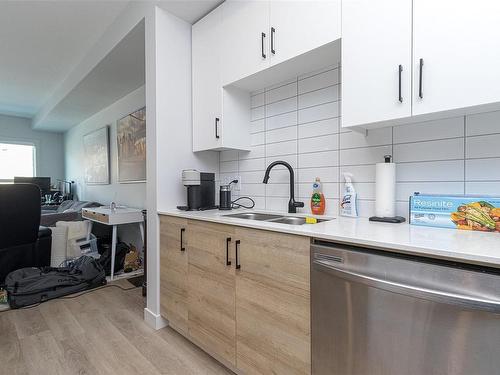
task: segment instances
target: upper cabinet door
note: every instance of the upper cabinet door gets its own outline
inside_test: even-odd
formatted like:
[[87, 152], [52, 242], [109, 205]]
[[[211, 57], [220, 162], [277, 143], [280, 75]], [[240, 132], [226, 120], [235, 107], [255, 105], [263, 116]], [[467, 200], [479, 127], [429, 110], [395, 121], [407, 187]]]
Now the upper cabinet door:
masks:
[[340, 38], [341, 24], [341, 0], [322, 1], [270, 1], [270, 28], [268, 31], [270, 35], [270, 47], [271, 65], [276, 64], [309, 51]]
[[342, 60], [341, 77], [342, 101], [342, 126], [346, 127], [407, 117], [411, 115], [411, 80], [412, 0], [342, 0]]
[[414, 95], [413, 114], [415, 115], [485, 104], [500, 101], [500, 51], [499, 47], [500, 33], [500, 2], [491, 0], [477, 0], [473, 1], [461, 0], [414, 0]]
[[219, 148], [222, 143], [222, 100], [223, 95], [220, 70], [221, 58], [221, 33], [222, 11], [220, 6], [205, 17], [192, 26], [192, 74], [193, 126], [193, 151], [199, 151]]
[[226, 85], [264, 69], [269, 66], [269, 2], [256, 0], [250, 1], [238, 1], [227, 1], [222, 4], [223, 21], [222, 26], [223, 49], [221, 54], [222, 58], [221, 63], [223, 85]]

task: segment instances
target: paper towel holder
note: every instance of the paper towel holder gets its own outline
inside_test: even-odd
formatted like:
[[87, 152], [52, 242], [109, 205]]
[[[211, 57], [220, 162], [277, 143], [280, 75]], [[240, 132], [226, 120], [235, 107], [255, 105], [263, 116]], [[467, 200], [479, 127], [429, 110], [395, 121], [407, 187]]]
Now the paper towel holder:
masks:
[[[369, 218], [369, 221], [381, 222], [392, 223], [402, 223], [406, 221], [405, 217], [400, 216], [388, 217], [383, 217], [373, 216]], [[392, 156], [390, 155], [384, 155], [384, 162], [387, 163], [391, 163]]]

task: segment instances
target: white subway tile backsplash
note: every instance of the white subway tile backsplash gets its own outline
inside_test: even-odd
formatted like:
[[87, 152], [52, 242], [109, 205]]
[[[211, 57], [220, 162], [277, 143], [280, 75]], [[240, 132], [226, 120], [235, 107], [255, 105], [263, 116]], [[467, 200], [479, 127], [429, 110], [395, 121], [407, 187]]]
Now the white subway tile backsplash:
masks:
[[251, 134], [265, 131], [265, 120], [263, 117], [262, 119], [250, 122], [250, 132]]
[[241, 178], [241, 184], [249, 184], [262, 183], [264, 174], [264, 171], [252, 171], [250, 172], [239, 172], [239, 174]]
[[500, 157], [500, 134], [493, 134], [491, 135], [487, 135], [468, 137], [466, 139], [466, 158], [479, 158], [496, 157]]
[[399, 126], [394, 126], [394, 144], [422, 141], [427, 141], [439, 139], [462, 137], [464, 136], [464, 117], [454, 117], [456, 118], [443, 119]]
[[297, 125], [297, 112], [295, 111], [276, 116], [270, 117], [266, 119], [266, 131], [268, 131], [279, 128], [287, 127], [295, 125]]
[[464, 182], [417, 182], [405, 183], [401, 182], [396, 184], [396, 199], [399, 201], [408, 201], [410, 196], [417, 192], [425, 194], [464, 194]]
[[292, 97], [292, 98], [287, 99], [276, 102], [270, 104], [266, 104], [265, 109], [266, 107], [265, 112], [267, 117], [274, 116], [285, 113], [289, 112], [294, 111], [297, 109], [297, 101], [296, 97]]
[[297, 139], [297, 126], [292, 126], [290, 127], [280, 128], [278, 129], [270, 130], [266, 132], [266, 143], [273, 143], [286, 141], [295, 140]]
[[252, 96], [251, 97], [251, 108], [255, 108], [261, 106], [263, 106], [265, 103], [265, 98], [264, 93], [262, 93]]
[[272, 197], [268, 196], [267, 198], [266, 196], [266, 209], [272, 211], [280, 211], [284, 212], [287, 210], [288, 206], [288, 198], [278, 197]]
[[466, 194], [491, 195], [500, 197], [500, 181], [496, 181], [494, 182], [466, 182]]
[[301, 109], [319, 105], [320, 104], [328, 103], [339, 99], [339, 85], [334, 85], [336, 86], [331, 86], [299, 95], [298, 100], [298, 105], [299, 109]]
[[488, 158], [486, 159], [474, 159], [466, 160], [465, 169], [465, 177], [467, 181], [485, 181], [500, 180], [500, 158]]
[[254, 146], [261, 145], [265, 144], [265, 132], [261, 132], [259, 133], [255, 133], [250, 135], [251, 139], [251, 146]]
[[[327, 183], [323, 182], [322, 187], [325, 198], [332, 198], [339, 199], [339, 183]], [[313, 182], [308, 183], [300, 183], [298, 189], [298, 197], [301, 199], [310, 199], [312, 195], [313, 189]]]
[[[375, 183], [367, 183], [357, 182], [355, 188], [357, 193], [358, 199], [370, 200], [374, 200], [375, 198]], [[344, 191], [345, 187], [345, 183], [341, 183], [340, 185], [341, 193]]]
[[317, 176], [322, 180], [320, 181], [325, 183], [330, 182], [339, 182], [339, 167], [319, 167], [317, 168], [313, 167], [311, 168], [299, 169], [298, 172], [298, 179], [297, 179], [299, 183], [304, 183], [309, 182], [312, 184], [315, 180]]
[[392, 146], [379, 146], [377, 147], [360, 148], [352, 149], [347, 149], [343, 150], [341, 146], [340, 155], [340, 162], [342, 166], [349, 165], [355, 165], [372, 164], [384, 161], [384, 155], [388, 155], [392, 154]]
[[326, 152], [319, 152], [304, 154], [299, 154], [298, 159], [299, 168], [310, 168], [319, 167], [338, 166], [339, 161], [338, 159], [339, 155], [339, 151], [328, 151]]
[[373, 215], [375, 204], [375, 163], [382, 162], [384, 155], [391, 154], [397, 165], [397, 214], [408, 217], [408, 197], [415, 192], [438, 194], [477, 194], [500, 195], [500, 111], [369, 130], [366, 134], [340, 128], [340, 67], [335, 65], [253, 92], [251, 99], [251, 140], [252, 146], [250, 151], [224, 151], [220, 152], [219, 180], [228, 182], [237, 176], [241, 176], [241, 190], [233, 196], [250, 196], [255, 200], [257, 209], [287, 211], [289, 195], [289, 171], [281, 165], [272, 169], [268, 185], [262, 183], [266, 167], [271, 163], [278, 160], [286, 161], [294, 168], [296, 180], [295, 189], [297, 198], [305, 202], [305, 207], [298, 212], [310, 212], [309, 202], [312, 191], [312, 184], [316, 177], [320, 177], [326, 198], [326, 215], [337, 216], [340, 196], [344, 185], [343, 173], [351, 172], [358, 194], [359, 215], [364, 217]]
[[319, 136], [338, 133], [339, 131], [339, 118], [328, 119], [309, 123], [303, 124], [298, 126], [298, 139]]
[[494, 112], [490, 112], [471, 115], [466, 117], [466, 135], [469, 136], [489, 134], [500, 133], [500, 111], [496, 111]]
[[367, 147], [375, 146], [388, 145], [392, 144], [392, 128], [383, 128], [379, 129], [374, 129], [368, 130], [367, 136], [360, 132], [353, 131], [345, 132], [340, 135], [340, 143], [344, 149], [352, 148]]
[[258, 184], [258, 183], [251, 184], [247, 183], [248, 184], [242, 183], [241, 185], [240, 196], [250, 196], [254, 197], [257, 196], [264, 197], [265, 195], [265, 187], [266, 185], [262, 183]]
[[421, 182], [428, 181], [432, 182], [447, 181], [463, 181], [464, 177], [464, 161], [460, 160], [454, 161], [442, 161], [426, 162], [406, 163], [398, 164], [396, 168], [396, 178], [398, 182]]
[[265, 167], [265, 158], [259, 158], [255, 159], [243, 159], [239, 161], [239, 171], [245, 172], [252, 171], [259, 171], [264, 169]]
[[401, 144], [394, 144], [394, 162], [408, 162], [423, 161], [440, 160], [463, 159], [464, 155], [464, 143], [463, 138], [457, 138], [451, 139]]
[[308, 78], [302, 79], [298, 81], [298, 93], [303, 94], [312, 91], [324, 88], [330, 86], [339, 84], [339, 68], [336, 69], [332, 69], [322, 73], [317, 74]]
[[288, 141], [279, 143], [267, 144], [266, 145], [266, 156], [274, 156], [283, 155], [296, 154], [297, 152], [297, 140], [292, 140], [294, 141]]
[[265, 92], [265, 101], [267, 104], [290, 98], [295, 98], [297, 95], [297, 81], [292, 82], [292, 83], [285, 85], [279, 87]]
[[375, 182], [375, 165], [353, 165], [351, 166], [344, 166], [340, 167], [340, 173], [339, 177], [340, 181], [344, 181], [344, 173], [351, 173], [353, 176], [353, 182]]
[[307, 138], [299, 139], [298, 150], [299, 154], [303, 153], [318, 152], [336, 150], [338, 149], [338, 134], [333, 134], [311, 138]]
[[263, 106], [255, 108], [253, 108], [251, 110], [251, 121], [253, 121], [261, 119], [265, 117], [265, 107]]
[[220, 162], [229, 161], [233, 161], [238, 160], [238, 151], [234, 150], [226, 150], [228, 151], [224, 151], [220, 152]]
[[[266, 186], [266, 196], [269, 197], [278, 197], [289, 198], [290, 192], [290, 186], [288, 182], [284, 183], [268, 183]], [[296, 183], [295, 187], [295, 191], [297, 191], [298, 186]]]
[[234, 161], [220, 162], [220, 173], [229, 173], [238, 172], [238, 160]]
[[298, 123], [301, 124], [323, 120], [340, 116], [339, 115], [339, 102], [332, 102], [311, 107], [299, 110], [298, 115]]
[[259, 145], [255, 146], [251, 146], [250, 151], [239, 151], [238, 156], [240, 161], [241, 160], [248, 159], [265, 157], [265, 145]]

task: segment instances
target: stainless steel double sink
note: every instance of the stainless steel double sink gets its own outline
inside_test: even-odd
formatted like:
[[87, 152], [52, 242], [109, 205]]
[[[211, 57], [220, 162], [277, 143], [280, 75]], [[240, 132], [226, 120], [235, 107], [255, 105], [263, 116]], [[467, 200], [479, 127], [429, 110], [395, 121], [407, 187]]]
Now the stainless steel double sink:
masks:
[[[304, 217], [288, 216], [272, 214], [259, 213], [249, 212], [244, 213], [238, 213], [234, 214], [224, 215], [225, 217], [229, 217], [243, 219], [262, 221], [277, 223], [295, 225], [301, 225], [306, 224], [306, 218]], [[332, 220], [330, 219], [317, 219], [317, 223]]]

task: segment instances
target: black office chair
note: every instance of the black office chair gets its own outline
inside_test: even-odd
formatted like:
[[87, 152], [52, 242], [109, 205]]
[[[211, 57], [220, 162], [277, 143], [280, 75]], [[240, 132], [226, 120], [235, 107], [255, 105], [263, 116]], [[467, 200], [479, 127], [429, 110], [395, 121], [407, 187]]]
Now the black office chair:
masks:
[[2, 285], [8, 273], [17, 269], [27, 267], [41, 267], [50, 265], [51, 247], [51, 229], [40, 227], [41, 201], [40, 187], [30, 184], [0, 184], [0, 283]]

